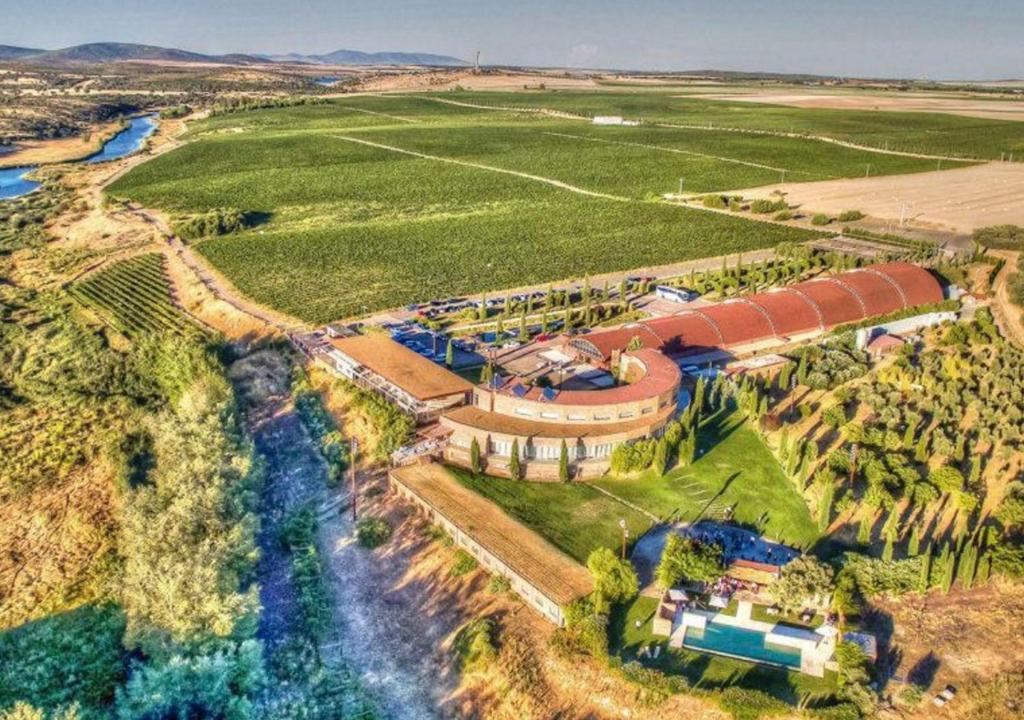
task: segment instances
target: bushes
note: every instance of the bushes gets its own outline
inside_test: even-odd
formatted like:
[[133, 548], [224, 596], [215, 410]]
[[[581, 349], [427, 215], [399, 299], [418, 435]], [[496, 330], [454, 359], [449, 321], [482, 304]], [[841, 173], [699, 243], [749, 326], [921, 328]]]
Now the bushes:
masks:
[[376, 445], [373, 458], [380, 461], [387, 460], [392, 453], [404, 444], [413, 431], [415, 425], [411, 417], [403, 413], [395, 406], [376, 394], [361, 389], [350, 383], [345, 384], [354, 393], [351, 409], [363, 416], [376, 432]]
[[759, 690], [730, 686], [721, 691], [718, 697], [718, 702], [721, 708], [732, 715], [735, 720], [758, 720], [762, 718], [788, 713], [792, 710], [787, 704]]
[[614, 448], [611, 458], [611, 468], [613, 472], [624, 474], [642, 471], [650, 466], [654, 459], [657, 440], [649, 439], [632, 442], [621, 443]]
[[646, 707], [652, 707], [660, 704], [669, 699], [672, 695], [684, 692], [689, 688], [689, 683], [684, 677], [677, 675], [668, 675], [655, 669], [647, 667], [636, 661], [623, 664], [620, 669], [621, 675], [628, 681], [636, 685], [638, 689], [636, 698], [639, 705]]
[[295, 407], [303, 423], [324, 459], [327, 465], [328, 484], [333, 487], [338, 484], [348, 464], [347, 449], [333, 416], [325, 408], [321, 394], [313, 389], [305, 372], [300, 366], [296, 365], [293, 372], [293, 385], [292, 392]]
[[363, 547], [372, 549], [378, 547], [386, 542], [390, 539], [392, 532], [392, 527], [385, 518], [377, 516], [362, 517], [357, 523], [356, 528], [356, 532], [357, 540]]
[[1024, 228], [1009, 224], [975, 229], [972, 240], [987, 248], [1017, 250], [1024, 249]]
[[773, 219], [780, 222], [792, 220], [794, 216], [791, 210], [785, 209], [777, 212], [773, 217]]
[[330, 598], [323, 570], [322, 561], [316, 544], [317, 520], [314, 507], [307, 506], [291, 514], [282, 525], [282, 542], [291, 553], [291, 574], [297, 597], [300, 630], [312, 644], [318, 642], [330, 625]]
[[751, 212], [757, 214], [767, 214], [776, 213], [789, 210], [788, 206], [785, 200], [780, 199], [774, 200], [766, 198], [762, 198], [751, 201], [750, 208]]
[[123, 614], [112, 607], [83, 606], [74, 610], [24, 624], [0, 634], [0, 709], [13, 705], [17, 701], [23, 701], [49, 713], [77, 702], [81, 707], [84, 717], [91, 717], [93, 710], [107, 704], [124, 675], [126, 660], [120, 644], [125, 625]]
[[174, 233], [185, 240], [195, 240], [210, 237], [226, 235], [246, 229], [255, 223], [255, 215], [233, 208], [218, 208], [202, 214], [194, 215], [185, 220], [176, 223], [173, 227]]
[[455, 561], [449, 571], [449, 576], [455, 578], [470, 573], [478, 567], [478, 562], [472, 555], [461, 549], [458, 549], [455, 554]]
[[468, 672], [485, 667], [491, 663], [497, 656], [497, 650], [495, 646], [493, 637], [495, 629], [493, 621], [488, 618], [479, 618], [469, 622], [458, 631], [452, 643], [462, 671]]
[[862, 219], [866, 216], [861, 211], [857, 210], [848, 210], [839, 214], [838, 219], [839, 222], [854, 222]]
[[831, 219], [829, 215], [821, 213], [819, 213], [812, 216], [811, 220], [811, 224], [815, 226], [823, 226], [827, 225], [831, 223]]
[[718, 545], [703, 544], [676, 533], [670, 533], [656, 571], [656, 579], [659, 587], [666, 589], [673, 587], [684, 579], [695, 581], [709, 581], [720, 575], [722, 551]]
[[726, 209], [728, 206], [728, 200], [724, 196], [711, 194], [713, 195], [707, 195], [702, 198], [702, 203], [705, 208], [714, 209]]

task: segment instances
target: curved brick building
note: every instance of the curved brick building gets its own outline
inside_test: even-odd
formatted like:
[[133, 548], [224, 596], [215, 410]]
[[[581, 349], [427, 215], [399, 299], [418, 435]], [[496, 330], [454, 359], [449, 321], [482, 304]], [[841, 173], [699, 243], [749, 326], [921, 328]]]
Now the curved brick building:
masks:
[[522, 385], [515, 379], [474, 388], [471, 404], [446, 411], [439, 422], [451, 432], [445, 451], [446, 460], [469, 467], [471, 441], [476, 438], [487, 473], [507, 476], [513, 440], [518, 442], [521, 464], [527, 478], [558, 480], [561, 447], [564, 440], [575, 477], [597, 477], [607, 472], [612, 451], [618, 443], [657, 435], [671, 418], [676, 408], [681, 374], [675, 362], [654, 349], [623, 353], [618, 368], [621, 384], [602, 390], [559, 390]]

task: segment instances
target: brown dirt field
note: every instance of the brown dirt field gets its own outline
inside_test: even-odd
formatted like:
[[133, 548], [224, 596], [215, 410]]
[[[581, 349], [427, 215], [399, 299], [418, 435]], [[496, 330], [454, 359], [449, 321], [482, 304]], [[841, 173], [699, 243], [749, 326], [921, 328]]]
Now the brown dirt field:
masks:
[[66, 162], [83, 158], [97, 152], [108, 139], [118, 132], [121, 126], [118, 121], [98, 126], [88, 133], [78, 136], [51, 140], [29, 141], [18, 143], [18, 149], [8, 154], [0, 155], [0, 168]]
[[[899, 600], [878, 602], [876, 606], [896, 624], [892, 643], [900, 656], [894, 673], [899, 677], [928, 685], [933, 692], [949, 683], [959, 688], [1020, 666], [1024, 661], [1024, 648], [1016, 631], [1024, 626], [1024, 586], [997, 580], [987, 586], [967, 592], [956, 590], [947, 595], [934, 591], [925, 596], [909, 595]], [[928, 702], [914, 717], [936, 717], [945, 713]], [[958, 698], [954, 706], [964, 702], [965, 698]]]
[[942, 113], [980, 118], [1024, 121], [1024, 102], [920, 95], [890, 95], [867, 93], [851, 94], [753, 92], [743, 92], [706, 94], [703, 98], [810, 108]]
[[360, 84], [360, 90], [371, 91], [426, 90], [431, 89], [439, 90], [450, 89], [458, 86], [470, 90], [502, 90], [509, 91], [524, 90], [524, 84], [534, 89], [542, 82], [548, 89], [599, 89], [595, 79], [579, 77], [566, 77], [554, 74], [550, 75], [543, 73], [473, 74], [471, 70], [460, 69], [453, 71], [441, 71], [385, 76], [371, 78]]
[[980, 227], [1003, 224], [1024, 224], [1024, 164], [993, 162], [969, 167], [921, 173], [869, 178], [848, 179], [803, 183], [787, 183], [734, 191], [747, 197], [766, 197], [775, 191], [782, 191], [791, 205], [797, 205], [805, 212], [820, 212], [837, 214], [846, 210], [857, 209], [872, 217], [898, 222], [905, 204], [908, 226], [953, 231], [965, 233]]

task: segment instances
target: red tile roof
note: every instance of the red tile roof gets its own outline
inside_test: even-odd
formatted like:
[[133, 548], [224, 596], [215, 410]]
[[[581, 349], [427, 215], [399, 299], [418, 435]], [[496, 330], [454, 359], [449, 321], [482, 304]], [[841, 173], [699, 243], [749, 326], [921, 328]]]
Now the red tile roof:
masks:
[[773, 338], [782, 338], [830, 328], [914, 306], [942, 302], [943, 296], [941, 285], [927, 270], [906, 262], [891, 262], [815, 279], [786, 287], [688, 311], [586, 336], [588, 344], [607, 359], [613, 351], [624, 349], [633, 337], [639, 337], [645, 348], [653, 348], [671, 352], [735, 346]]

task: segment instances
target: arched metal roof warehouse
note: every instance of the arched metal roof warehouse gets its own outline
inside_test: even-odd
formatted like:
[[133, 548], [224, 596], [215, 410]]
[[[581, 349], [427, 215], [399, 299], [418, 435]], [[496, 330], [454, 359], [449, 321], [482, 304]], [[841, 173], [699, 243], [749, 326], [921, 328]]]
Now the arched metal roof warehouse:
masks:
[[577, 350], [596, 359], [609, 359], [613, 351], [626, 349], [635, 338], [634, 345], [671, 352], [690, 352], [714, 348], [727, 348], [773, 339], [783, 340], [790, 337], [824, 331], [840, 325], [880, 316], [916, 306], [941, 302], [944, 296], [941, 285], [929, 271], [910, 263], [894, 262], [870, 266], [834, 275], [823, 276], [789, 286], [697, 308], [675, 315], [663, 317], [573, 339], [571, 343]]

